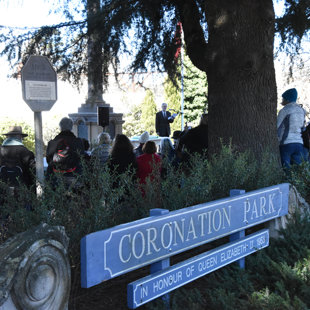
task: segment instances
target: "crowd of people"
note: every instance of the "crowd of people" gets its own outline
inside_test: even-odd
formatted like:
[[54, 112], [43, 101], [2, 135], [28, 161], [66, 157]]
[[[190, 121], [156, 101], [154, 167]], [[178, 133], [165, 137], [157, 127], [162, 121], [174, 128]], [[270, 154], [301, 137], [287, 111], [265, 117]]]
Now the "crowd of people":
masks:
[[[200, 142], [200, 137], [186, 139], [187, 135], [192, 136], [191, 131], [181, 133], [181, 131], [174, 132], [173, 138], [174, 144], [168, 136], [162, 137], [160, 144], [156, 146], [155, 142], [150, 140], [150, 136], [147, 131], [141, 134], [139, 140], [139, 144], [135, 149], [129, 138], [123, 134], [117, 134], [113, 141], [107, 132], [100, 133], [94, 146], [89, 151], [90, 145], [88, 140], [79, 138], [72, 132], [73, 126], [73, 121], [69, 118], [65, 117], [59, 122], [60, 133], [56, 135], [54, 139], [50, 140], [47, 145], [46, 152], [47, 169], [45, 173], [46, 180], [50, 182], [56, 187], [58, 176], [63, 176], [68, 185], [72, 184], [78, 175], [82, 173], [82, 161], [90, 162], [92, 160], [98, 163], [98, 167], [106, 165], [116, 176], [126, 172], [131, 173], [140, 185], [142, 192], [148, 178], [152, 183], [163, 177], [166, 171], [166, 165], [170, 164], [176, 167], [185, 159], [187, 152], [197, 152], [202, 153], [203, 149], [207, 148], [206, 134]], [[23, 172], [20, 178], [17, 174], [15, 179], [30, 186], [35, 186], [35, 155], [23, 145], [23, 139], [28, 134], [23, 134], [21, 126], [13, 126], [7, 134], [7, 138], [3, 143], [1, 149], [0, 164], [2, 170], [6, 166], [12, 168], [18, 166]], [[206, 128], [206, 118], [204, 114], [202, 120], [202, 124], [197, 127], [198, 131], [202, 128]], [[11, 181], [7, 178], [2, 180], [8, 183]], [[11, 186], [17, 186], [17, 183], [12, 183]], [[197, 130], [193, 128], [193, 133]]]
[[[197, 127], [191, 129], [187, 128], [183, 131], [174, 131], [170, 139], [170, 125], [178, 114], [167, 111], [167, 103], [162, 103], [162, 110], [156, 114], [156, 132], [162, 138], [158, 146], [151, 140], [148, 131], [142, 133], [139, 139], [139, 145], [135, 148], [128, 137], [123, 134], [117, 134], [113, 141], [108, 132], [102, 132], [98, 136], [96, 145], [90, 150], [89, 140], [76, 137], [72, 131], [73, 123], [70, 118], [65, 117], [59, 122], [60, 133], [48, 143], [46, 151], [46, 158], [48, 165], [46, 173], [46, 179], [52, 182], [56, 182], [56, 176], [64, 176], [70, 185], [82, 171], [82, 160], [96, 160], [100, 166], [105, 166], [118, 175], [129, 171], [142, 187], [147, 183], [147, 179], [154, 182], [167, 174], [167, 164], [177, 168], [180, 164], [188, 164], [191, 155], [195, 154], [206, 155], [208, 148], [208, 114], [203, 114]], [[305, 144], [302, 133], [305, 127], [305, 111], [297, 102], [297, 90], [293, 87], [282, 94], [282, 105], [284, 106], [278, 114], [277, 124], [280, 154], [283, 167], [288, 170], [292, 164], [300, 164], [304, 161], [309, 161], [309, 145]], [[3, 135], [7, 137], [0, 148], [0, 179], [13, 187], [18, 185], [16, 179], [30, 188], [35, 186], [35, 155], [24, 146], [22, 139], [28, 135], [23, 133], [21, 126], [13, 126]]]

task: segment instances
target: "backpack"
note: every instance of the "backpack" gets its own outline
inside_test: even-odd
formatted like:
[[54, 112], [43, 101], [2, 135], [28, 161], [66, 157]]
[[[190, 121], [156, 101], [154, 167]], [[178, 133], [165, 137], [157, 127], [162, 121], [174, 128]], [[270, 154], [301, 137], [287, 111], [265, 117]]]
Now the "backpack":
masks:
[[14, 187], [19, 185], [20, 180], [22, 180], [23, 172], [22, 168], [20, 166], [16, 165], [17, 166], [12, 166], [2, 165], [0, 168], [0, 180], [7, 184], [9, 186]]
[[306, 127], [302, 128], [302, 133], [301, 131], [304, 147], [306, 147], [308, 149], [310, 149], [310, 125], [309, 123]]
[[77, 166], [77, 155], [72, 149], [72, 148], [68, 142], [64, 139], [60, 139], [57, 144], [56, 149], [56, 150], [53, 155], [53, 170], [54, 172], [67, 173], [73, 172], [76, 170]]
[[20, 181], [23, 181], [23, 171], [21, 163], [19, 159], [17, 158], [8, 158], [2, 146], [0, 146], [1, 159], [0, 172], [0, 180], [5, 183], [10, 187], [14, 187], [19, 185]]

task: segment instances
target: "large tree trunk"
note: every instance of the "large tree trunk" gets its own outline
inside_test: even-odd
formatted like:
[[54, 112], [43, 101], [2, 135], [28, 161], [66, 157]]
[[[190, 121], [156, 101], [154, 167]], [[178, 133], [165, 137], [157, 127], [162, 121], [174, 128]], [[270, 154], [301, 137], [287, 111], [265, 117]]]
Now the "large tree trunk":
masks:
[[[205, 10], [208, 26], [208, 43], [202, 42], [200, 46], [198, 41], [192, 42], [195, 38], [186, 33], [185, 15], [181, 15], [183, 19], [185, 38], [190, 58], [195, 60], [194, 64], [207, 72], [208, 86], [209, 142], [209, 153], [216, 153], [221, 147], [221, 140], [225, 143], [231, 141], [238, 151], [252, 150], [259, 159], [265, 149], [278, 154], [278, 146], [276, 130], [276, 109], [277, 101], [276, 84], [273, 57], [274, 27], [274, 13], [272, 0], [240, 0], [236, 1], [228, 0], [205, 0]], [[202, 52], [200, 65], [197, 56], [197, 50]], [[188, 5], [194, 1], [184, 0]], [[191, 27], [198, 27], [192, 21]], [[190, 55], [194, 49], [194, 58]], [[183, 8], [183, 14], [187, 12]], [[193, 12], [191, 17], [193, 21]]]
[[276, 114], [277, 98], [275, 74], [273, 59], [274, 25], [274, 13], [272, 0], [249, 1], [249, 0], [238, 1], [224, 0], [206, 0], [206, 11], [208, 22], [209, 35], [208, 46], [208, 61], [207, 72], [209, 91], [208, 97], [209, 101], [209, 147], [211, 152], [216, 151], [220, 148], [220, 138], [227, 144], [231, 138], [232, 143], [239, 151], [252, 150], [259, 156], [269, 148], [273, 153], [278, 153], [278, 146], [276, 130]]
[[96, 107], [98, 103], [103, 102], [103, 75], [102, 70], [103, 60], [102, 41], [102, 37], [100, 29], [98, 25], [100, 9], [100, 0], [88, 0], [87, 3], [88, 30], [88, 48], [87, 52], [88, 68], [88, 94], [87, 103], [91, 105]]

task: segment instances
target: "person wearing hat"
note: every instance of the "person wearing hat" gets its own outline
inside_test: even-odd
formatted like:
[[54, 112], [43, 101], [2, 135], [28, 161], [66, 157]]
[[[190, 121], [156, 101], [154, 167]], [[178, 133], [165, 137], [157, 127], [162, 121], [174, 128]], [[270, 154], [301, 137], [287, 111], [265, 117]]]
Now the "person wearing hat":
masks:
[[149, 142], [149, 135], [148, 131], [146, 131], [140, 136], [139, 141], [139, 145], [138, 147], [134, 149], [134, 152], [136, 156], [137, 157], [143, 154], [143, 153], [142, 149], [144, 145], [148, 140]]
[[300, 164], [304, 160], [306, 160], [301, 133], [301, 129], [304, 125], [305, 119], [305, 111], [300, 105], [296, 103], [297, 97], [297, 92], [296, 88], [292, 88], [285, 91], [282, 95], [282, 103], [280, 103], [284, 106], [279, 112], [277, 118], [277, 124], [278, 136], [281, 160], [282, 166], [285, 168], [290, 168], [291, 164]]
[[4, 134], [7, 138], [5, 139], [0, 147], [0, 174], [2, 181], [6, 182], [10, 186], [16, 187], [21, 181], [23, 183], [29, 188], [33, 187], [35, 191], [35, 158], [34, 153], [27, 149], [24, 145], [22, 139], [28, 135], [22, 132], [22, 126], [11, 126], [8, 132]]
[[162, 106], [162, 111], [156, 113], [156, 118], [155, 122], [156, 132], [158, 136], [163, 137], [169, 137], [170, 135], [170, 123], [172, 123], [177, 115], [175, 112], [172, 116], [171, 114], [168, 110], [167, 112], [167, 103], [162, 103], [161, 108]]

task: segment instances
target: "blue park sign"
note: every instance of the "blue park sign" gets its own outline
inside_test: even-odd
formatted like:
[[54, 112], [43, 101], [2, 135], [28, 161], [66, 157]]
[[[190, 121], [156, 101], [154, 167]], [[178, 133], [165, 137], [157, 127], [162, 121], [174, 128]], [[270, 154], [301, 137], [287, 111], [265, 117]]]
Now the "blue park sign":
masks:
[[171, 212], [163, 215], [150, 217], [86, 235], [81, 241], [81, 281], [82, 287], [88, 288], [109, 279], [164, 259], [187, 250], [267, 221], [288, 214], [288, 202], [289, 184], [281, 184], [246, 193], [241, 195], [201, 204]]
[[182, 286], [199, 278], [214, 271], [253, 253], [269, 245], [269, 230], [265, 229], [257, 233], [248, 236], [238, 241], [231, 242], [213, 250], [201, 254], [184, 261], [164, 270], [148, 276], [131, 283], [127, 286], [128, 305], [130, 309], [134, 309], [148, 302]]

